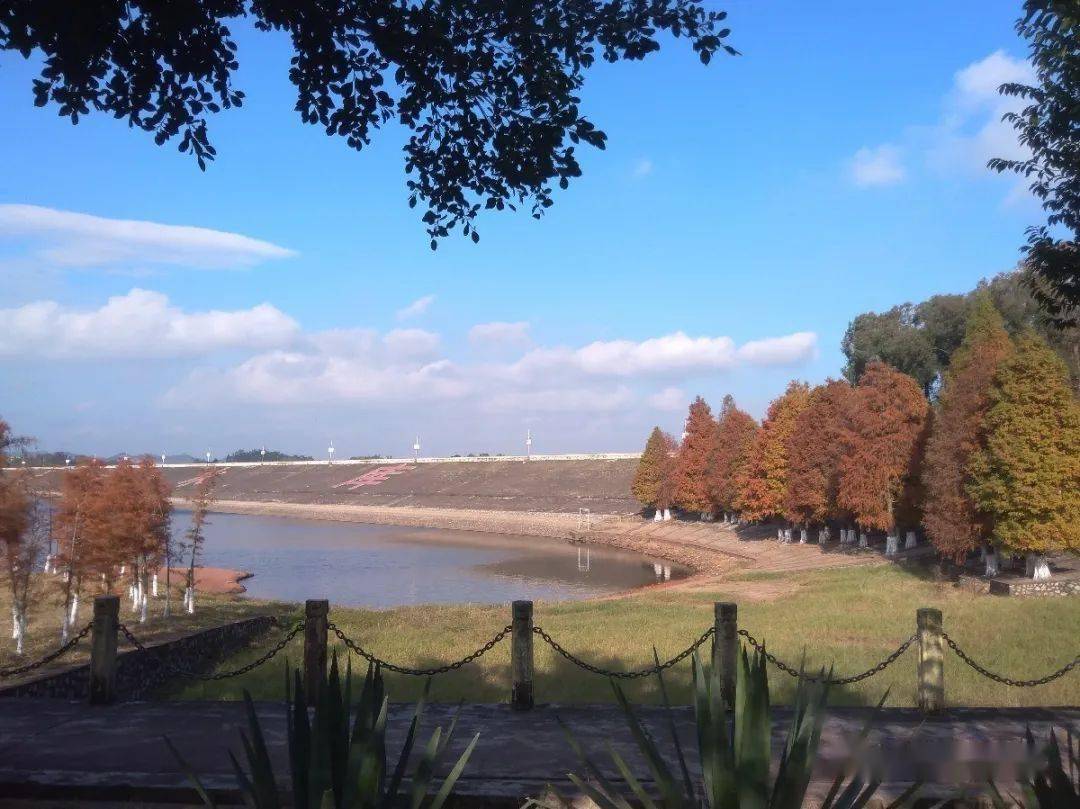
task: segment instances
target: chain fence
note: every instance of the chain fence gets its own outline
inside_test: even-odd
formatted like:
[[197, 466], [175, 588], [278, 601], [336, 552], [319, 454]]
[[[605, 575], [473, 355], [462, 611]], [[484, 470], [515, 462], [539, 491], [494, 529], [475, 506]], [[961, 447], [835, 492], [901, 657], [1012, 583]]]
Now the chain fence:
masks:
[[92, 621], [87, 624], [74, 636], [55, 650], [36, 660], [21, 666], [0, 669], [0, 680], [21, 675], [40, 668], [57, 659], [71, 650], [84, 638], [90, 633], [93, 625]]
[[970, 657], [948, 634], [943, 632], [942, 636], [949, 648], [953, 650], [961, 660], [981, 675], [993, 681], [1006, 685], [1016, 687], [1032, 687], [1044, 685], [1065, 675], [1080, 665], [1080, 655], [1076, 656], [1073, 660], [1054, 672], [1043, 677], [1029, 680], [1020, 680], [1006, 677], [995, 673], [982, 666]]
[[[327, 622], [327, 631], [335, 636], [353, 653], [385, 670], [411, 676], [431, 676], [451, 672], [479, 659], [505, 640], [513, 631], [513, 625], [505, 626], [483, 645], [459, 660], [431, 668], [415, 668], [396, 664], [380, 658], [351, 638], [336, 624]], [[678, 664], [693, 654], [716, 634], [716, 628], [711, 626], [687, 647], [671, 658], [642, 669], [625, 671], [607, 669], [589, 662], [571, 653], [539, 625], [528, 630], [549, 646], [558, 655], [583, 670], [606, 677], [628, 680], [652, 676]], [[854, 675], [842, 677], [808, 673], [779, 659], [744, 628], [736, 632], [778, 669], [794, 678], [831, 685], [848, 685], [860, 682], [882, 672], [903, 656], [918, 639], [917, 632], [906, 639], [890, 654], [871, 668]], [[292, 626], [262, 655], [241, 667], [227, 671], [203, 674], [175, 663], [164, 656], [156, 661], [173, 676], [200, 681], [218, 681], [241, 676], [269, 662], [306, 628], [306, 622], [302, 620]], [[1007, 677], [991, 671], [970, 657], [951, 636], [943, 632], [941, 637], [952, 651], [966, 664], [979, 674], [993, 681], [1012, 687], [1036, 687], [1052, 682], [1080, 667], [1080, 655], [1047, 676], [1026, 680]], [[38, 669], [68, 653], [91, 632], [94, 623], [90, 622], [62, 645], [39, 659], [20, 666], [0, 669], [0, 679], [15, 677]], [[124, 623], [118, 623], [118, 630], [139, 654], [152, 651]]]
[[[165, 658], [160, 658], [157, 662], [171, 674], [182, 678], [208, 682], [228, 679], [240, 676], [249, 672], [268, 662], [284, 649], [292, 639], [304, 629], [306, 625], [304, 621], [300, 621], [287, 631], [268, 651], [258, 658], [241, 667], [234, 670], [209, 674], [203, 674], [178, 666]], [[120, 623], [117, 628], [139, 653], [149, 652], [150, 648], [140, 641], [124, 624]]]
[[580, 668], [593, 673], [619, 679], [633, 679], [650, 676], [661, 672], [677, 664], [691, 655], [715, 633], [715, 627], [710, 627], [696, 640], [687, 648], [668, 660], [644, 669], [629, 671], [617, 671], [605, 669], [587, 662], [569, 652], [552, 638], [542, 627], [537, 626], [532, 628], [532, 632], [537, 635], [549, 645], [554, 651], [567, 660]]
[[336, 635], [347, 648], [361, 657], [381, 668], [401, 674], [419, 676], [430, 676], [450, 672], [476, 660], [492, 649], [508, 636], [512, 630], [512, 625], [508, 625], [498, 632], [485, 644], [470, 654], [455, 662], [432, 668], [421, 669], [402, 666], [381, 659], [347, 636], [341, 629], [330, 621], [327, 625], [327, 630]]
[[782, 671], [793, 677], [813, 682], [817, 682], [829, 685], [847, 685], [859, 682], [883, 671], [903, 655], [917, 638], [917, 634], [914, 634], [900, 644], [898, 648], [876, 665], [858, 674], [846, 677], [828, 677], [824, 675], [812, 675], [783, 662], [766, 650], [765, 645], [759, 642], [749, 633], [745, 630], [739, 629], [738, 634], [743, 637], [772, 664]]

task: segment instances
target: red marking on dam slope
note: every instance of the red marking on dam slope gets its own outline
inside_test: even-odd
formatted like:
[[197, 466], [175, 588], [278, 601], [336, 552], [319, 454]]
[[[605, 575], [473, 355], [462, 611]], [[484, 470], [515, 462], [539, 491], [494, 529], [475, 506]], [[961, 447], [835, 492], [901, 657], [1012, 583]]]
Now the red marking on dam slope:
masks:
[[410, 466], [406, 464], [391, 466], [381, 467], [371, 470], [360, 476], [337, 484], [332, 488], [336, 489], [345, 487], [352, 491], [365, 486], [375, 485], [384, 481], [393, 475], [399, 474], [409, 470]]

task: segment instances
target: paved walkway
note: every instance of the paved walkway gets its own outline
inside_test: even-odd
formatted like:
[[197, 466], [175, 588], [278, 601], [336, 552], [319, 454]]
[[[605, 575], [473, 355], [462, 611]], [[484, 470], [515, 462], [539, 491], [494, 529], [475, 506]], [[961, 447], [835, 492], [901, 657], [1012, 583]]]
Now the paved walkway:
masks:
[[[211, 788], [230, 790], [234, 785], [226, 750], [240, 751], [239, 730], [245, 727], [242, 704], [219, 702], [136, 702], [96, 708], [83, 703], [40, 699], [0, 700], [0, 796], [11, 798], [135, 800], [150, 801], [190, 798], [186, 780], [161, 739], [167, 734]], [[457, 792], [462, 797], [484, 798], [487, 805], [519, 806], [523, 797], [540, 794], [549, 782], [566, 788], [565, 772], [579, 768], [555, 720], [558, 715], [613, 774], [605, 749], [608, 741], [626, 755], [644, 779], [648, 774], [629, 741], [623, 717], [614, 706], [542, 706], [530, 712], [512, 712], [507, 705], [465, 705], [453, 748], [460, 749], [475, 732], [482, 737]], [[884, 795], [896, 794], [916, 777], [926, 778], [932, 794], [955, 794], [960, 784], [982, 784], [991, 773], [1006, 783], [1012, 776], [1011, 764], [1021, 759], [1025, 726], [1044, 739], [1051, 725], [1080, 727], [1080, 708], [1055, 709], [959, 709], [929, 721], [913, 710], [889, 709], [880, 713], [871, 737], [874, 758], [883, 769]], [[867, 709], [836, 709], [825, 726], [820, 770], [813, 786], [820, 795], [868, 715]], [[285, 711], [280, 703], [260, 703], [258, 709], [272, 754], [286, 773]], [[697, 777], [695, 746], [690, 709], [677, 708], [677, 725]], [[390, 720], [391, 750], [399, 746], [412, 706], [393, 706]], [[670, 746], [662, 709], [645, 707], [641, 712], [664, 749]], [[424, 740], [435, 724], [447, 725], [455, 706], [432, 705], [426, 715]], [[787, 714], [780, 709], [773, 747], [781, 746]]]

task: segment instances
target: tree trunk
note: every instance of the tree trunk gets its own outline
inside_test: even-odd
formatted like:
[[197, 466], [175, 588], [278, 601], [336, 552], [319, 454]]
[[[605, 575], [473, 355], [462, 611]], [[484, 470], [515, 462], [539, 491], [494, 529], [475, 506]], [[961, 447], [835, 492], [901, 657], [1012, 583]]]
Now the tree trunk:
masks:
[[906, 539], [904, 549], [909, 550], [917, 547], [917, 536], [915, 531], [909, 530], [906, 535]]
[[806, 544], [808, 540], [808, 527], [806, 523], [804, 523], [800, 531], [800, 537], [799, 544]]
[[1033, 580], [1049, 580], [1052, 576], [1046, 556], [1042, 554], [1030, 553], [1028, 555], [1029, 565], [1031, 569], [1031, 576]]
[[986, 578], [993, 578], [1000, 574], [1000, 563], [999, 556], [995, 549], [991, 547], [989, 548], [984, 548], [985, 574]]
[[668, 521], [672, 520], [672, 516], [670, 508], [665, 508], [664, 513], [663, 520]]
[[867, 533], [860, 531], [858, 535], [858, 548], [869, 548]]

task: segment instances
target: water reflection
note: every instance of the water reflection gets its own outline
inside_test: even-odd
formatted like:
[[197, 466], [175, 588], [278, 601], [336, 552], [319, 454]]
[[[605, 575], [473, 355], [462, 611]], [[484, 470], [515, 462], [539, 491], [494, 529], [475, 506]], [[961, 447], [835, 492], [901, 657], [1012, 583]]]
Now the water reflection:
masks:
[[[684, 576], [686, 571], [665, 561], [614, 548], [570, 544], [560, 540], [459, 531], [313, 521], [275, 517], [214, 514], [206, 531], [204, 565], [247, 570], [257, 574], [244, 582], [251, 597], [298, 601], [308, 598], [325, 598], [342, 605], [385, 607], [423, 603], [505, 603], [514, 599], [569, 600], [598, 596]], [[190, 515], [179, 511], [174, 522], [177, 537], [185, 530]]]

